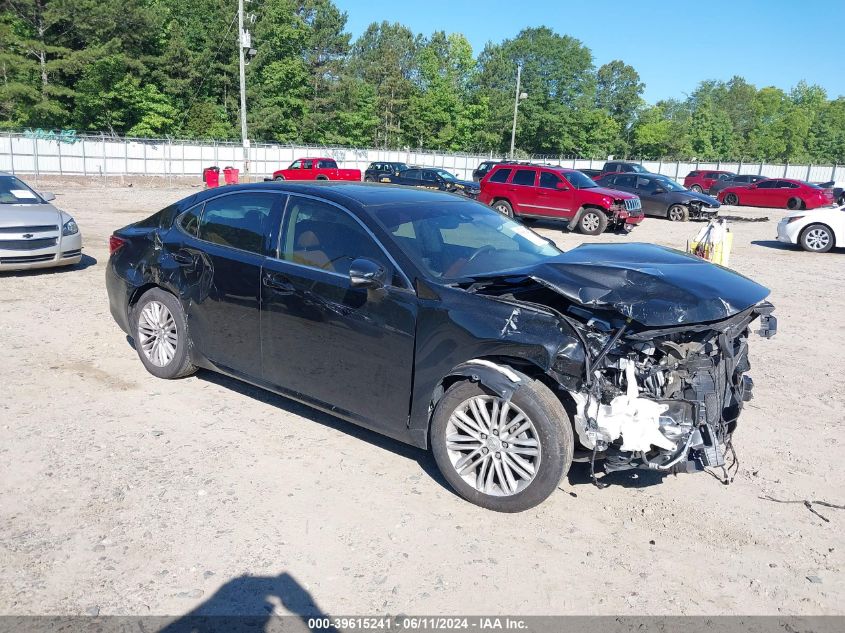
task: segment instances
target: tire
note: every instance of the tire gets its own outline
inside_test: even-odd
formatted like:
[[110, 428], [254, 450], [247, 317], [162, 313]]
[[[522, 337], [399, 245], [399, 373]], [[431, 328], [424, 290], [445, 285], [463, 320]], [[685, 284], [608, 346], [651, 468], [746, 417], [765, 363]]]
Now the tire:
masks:
[[696, 184], [695, 184], [690, 187], [690, 190], [699, 193], [703, 193], [703, 191], [702, 187]]
[[840, 206], [845, 206], [845, 193], [844, 193], [838, 198], [837, 203]]
[[799, 198], [790, 198], [787, 203], [787, 208], [790, 210], [801, 210], [804, 206], [803, 200]]
[[[547, 386], [520, 373], [522, 384], [513, 394], [505, 414], [504, 428], [500, 431], [489, 425], [472, 428], [454, 415], [456, 411], [470, 411], [469, 420], [475, 421], [472, 402], [483, 405], [491, 415], [505, 410], [503, 399], [476, 382], [462, 381], [451, 386], [437, 404], [430, 428], [432, 452], [443, 475], [460, 496], [477, 505], [498, 512], [520, 512], [536, 506], [550, 496], [571, 466], [574, 444], [571, 422], [563, 406]], [[511, 422], [526, 428], [518, 433], [516, 441], [507, 442], [500, 438], [514, 439], [505, 432], [515, 430], [506, 426]], [[538, 455], [529, 455], [533, 442], [538, 445]], [[456, 469], [468, 467], [462, 476]], [[526, 420], [517, 420], [518, 415], [524, 415]], [[454, 420], [458, 420], [462, 427], [455, 426]], [[472, 448], [484, 444], [479, 450]]]
[[606, 214], [600, 210], [590, 208], [584, 209], [578, 220], [577, 227], [578, 232], [587, 235], [600, 235], [606, 230], [608, 222]]
[[799, 243], [805, 251], [817, 253], [824, 253], [830, 251], [833, 247], [835, 243], [835, 236], [830, 228], [821, 224], [811, 224], [802, 231], [799, 241]]
[[274, 181], [283, 181], [285, 180], [284, 176], [279, 175], [274, 177]]
[[196, 367], [190, 362], [189, 348], [190, 343], [187, 331], [185, 314], [179, 301], [175, 296], [159, 288], [154, 288], [143, 294], [131, 311], [132, 332], [136, 350], [142, 363], [151, 374], [164, 379], [175, 379], [190, 375], [196, 371]]
[[677, 222], [686, 222], [689, 218], [689, 211], [687, 207], [679, 204], [675, 204], [670, 206], [667, 212], [667, 217], [670, 221]]
[[733, 193], [729, 193], [724, 196], [724, 204], [732, 206], [738, 205], [739, 201], [737, 194]]
[[515, 217], [513, 209], [510, 203], [506, 200], [496, 200], [492, 205], [495, 210], [504, 215], [511, 218]]

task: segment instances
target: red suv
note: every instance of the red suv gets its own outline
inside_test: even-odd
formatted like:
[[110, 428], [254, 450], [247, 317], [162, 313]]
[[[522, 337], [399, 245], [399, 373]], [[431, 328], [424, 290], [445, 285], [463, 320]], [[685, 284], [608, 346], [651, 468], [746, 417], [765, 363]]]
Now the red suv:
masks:
[[715, 170], [696, 170], [689, 173], [684, 180], [684, 187], [698, 193], [706, 192], [710, 190], [711, 186], [718, 181], [736, 176], [735, 172]]
[[608, 227], [629, 231], [644, 218], [640, 199], [635, 195], [598, 186], [594, 181], [579, 171], [550, 166], [515, 164], [497, 164], [485, 175], [480, 184], [481, 190], [478, 200], [493, 207], [501, 213], [508, 216], [552, 220], [567, 220], [569, 230], [576, 229], [583, 234], [594, 235], [602, 233]]

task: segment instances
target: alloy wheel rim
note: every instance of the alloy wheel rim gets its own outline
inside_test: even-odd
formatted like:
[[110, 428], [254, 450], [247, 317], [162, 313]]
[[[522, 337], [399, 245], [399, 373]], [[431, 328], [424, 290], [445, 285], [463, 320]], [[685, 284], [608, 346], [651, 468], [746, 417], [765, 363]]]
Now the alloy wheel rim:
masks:
[[456, 473], [468, 484], [481, 493], [493, 496], [512, 496], [525, 490], [535, 478], [541, 462], [541, 447], [537, 431], [532, 421], [518, 406], [497, 396], [482, 395], [469, 398], [455, 409], [446, 425], [446, 446], [449, 459]]
[[584, 216], [582, 223], [584, 227], [587, 231], [593, 231], [598, 229], [599, 225], [599, 219], [596, 215], [591, 213]]
[[812, 250], [822, 250], [830, 243], [830, 237], [826, 231], [822, 229], [812, 229], [807, 234], [805, 241], [808, 247]]
[[510, 214], [508, 208], [503, 205], [499, 205], [498, 207], [497, 205], [497, 210], [501, 213], [505, 215], [510, 216]]
[[670, 218], [675, 221], [679, 220], [682, 216], [682, 212], [676, 207], [673, 207], [670, 211]]
[[733, 194], [729, 194], [726, 198], [726, 200], [725, 200], [727, 204], [732, 205], [736, 204], [736, 196]]
[[171, 313], [165, 305], [158, 301], [150, 301], [144, 307], [139, 317], [138, 330], [141, 348], [149, 361], [156, 366], [165, 367], [175, 358], [178, 342], [178, 334], [175, 321]]

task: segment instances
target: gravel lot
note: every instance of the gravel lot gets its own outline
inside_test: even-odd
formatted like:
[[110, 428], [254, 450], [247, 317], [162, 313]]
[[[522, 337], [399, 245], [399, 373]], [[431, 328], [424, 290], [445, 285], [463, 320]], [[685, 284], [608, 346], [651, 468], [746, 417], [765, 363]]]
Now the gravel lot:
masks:
[[[103, 278], [110, 230], [137, 220], [193, 191], [189, 187], [105, 186], [41, 181], [40, 187], [58, 192], [57, 204], [74, 215], [83, 232], [86, 258], [76, 269], [0, 275], [0, 344], [4, 366], [0, 411], [0, 614], [182, 614], [197, 609], [216, 613], [447, 614], [845, 614], [845, 511], [817, 506], [827, 523], [800, 504], [778, 504], [760, 497], [845, 504], [845, 380], [842, 360], [845, 349], [845, 251], [813, 256], [774, 242], [778, 210], [725, 210], [723, 214], [770, 220], [736, 223], [732, 267], [771, 287], [781, 332], [770, 341], [754, 337], [751, 348], [755, 394], [735, 436], [741, 466], [735, 484], [727, 487], [705, 474], [665, 477], [616, 473], [603, 491], [590, 485], [587, 469], [578, 464], [546, 504], [520, 515], [500, 515], [469, 505], [445, 487], [430, 456], [282, 398], [208, 372], [170, 383], [149, 376], [109, 314]], [[648, 240], [682, 249], [699, 226], [649, 219], [630, 236], [603, 235], [599, 241]], [[565, 248], [577, 246], [584, 238], [544, 224], [539, 230]]]

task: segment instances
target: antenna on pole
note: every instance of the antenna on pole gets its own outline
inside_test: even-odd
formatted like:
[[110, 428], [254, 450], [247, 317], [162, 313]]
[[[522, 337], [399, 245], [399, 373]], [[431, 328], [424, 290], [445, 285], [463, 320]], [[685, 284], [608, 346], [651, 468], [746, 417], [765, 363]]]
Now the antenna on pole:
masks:
[[249, 145], [247, 123], [245, 72], [246, 61], [245, 60], [245, 49], [251, 49], [251, 37], [248, 31], [244, 30], [244, 0], [238, 0], [238, 42], [239, 64], [240, 96], [241, 131], [242, 135], [243, 153], [243, 164], [244, 178], [247, 179], [250, 173], [249, 152]]

